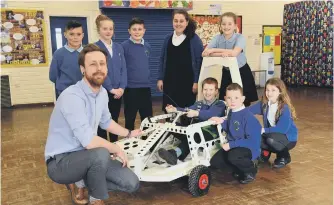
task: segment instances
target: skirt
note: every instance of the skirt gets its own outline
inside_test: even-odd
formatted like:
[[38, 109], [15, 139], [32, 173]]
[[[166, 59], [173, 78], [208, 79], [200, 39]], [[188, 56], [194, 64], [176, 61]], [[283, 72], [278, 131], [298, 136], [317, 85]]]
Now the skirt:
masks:
[[[254, 78], [250, 68], [248, 64], [246, 63], [245, 65], [240, 68], [239, 69], [242, 82], [243, 86], [243, 92], [246, 99], [245, 100], [245, 104], [247, 104], [258, 100], [258, 96]], [[219, 99], [224, 100], [224, 96], [226, 95], [226, 89], [232, 82], [230, 71], [227, 69], [223, 68], [221, 84], [220, 90]]]

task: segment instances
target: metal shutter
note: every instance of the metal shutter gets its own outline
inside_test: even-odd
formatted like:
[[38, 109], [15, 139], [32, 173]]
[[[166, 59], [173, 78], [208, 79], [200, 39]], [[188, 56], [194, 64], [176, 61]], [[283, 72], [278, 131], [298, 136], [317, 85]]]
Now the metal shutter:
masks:
[[11, 103], [11, 97], [10, 88], [9, 77], [8, 75], [4, 75], [2, 76], [1, 77], [1, 107], [7, 107], [7, 108], [12, 106]]
[[138, 17], [144, 20], [145, 24], [146, 32], [144, 37], [145, 41], [149, 42], [152, 48], [152, 56], [150, 61], [151, 81], [151, 88], [152, 96], [160, 96], [163, 94], [157, 91], [156, 86], [157, 81], [160, 57], [163, 41], [167, 34], [173, 32], [172, 19], [172, 10], [154, 9], [142, 9], [112, 8], [102, 9], [102, 13], [106, 15], [112, 19], [115, 24], [115, 28], [114, 41], [120, 43], [124, 41], [129, 38], [128, 27], [130, 20], [134, 17]]

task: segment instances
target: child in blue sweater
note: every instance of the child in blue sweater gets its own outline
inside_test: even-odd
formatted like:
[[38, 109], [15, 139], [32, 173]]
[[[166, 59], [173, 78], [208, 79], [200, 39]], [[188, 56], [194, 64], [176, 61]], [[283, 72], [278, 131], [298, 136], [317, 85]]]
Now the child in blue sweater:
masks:
[[[127, 84], [127, 71], [123, 48], [120, 44], [113, 41], [112, 38], [114, 34], [114, 21], [107, 16], [101, 14], [97, 17], [95, 22], [99, 36], [99, 40], [95, 44], [99, 47], [104, 50], [108, 53], [107, 59], [107, 63], [108, 71], [107, 76], [102, 86], [108, 91], [108, 95], [109, 99], [108, 106], [110, 112], [113, 120], [116, 122], [118, 122], [122, 101], [122, 97], [124, 93], [125, 88]], [[98, 130], [98, 136], [107, 139], [107, 132], [99, 127]], [[110, 140], [111, 142], [115, 142], [118, 140], [118, 136], [109, 132]]]
[[265, 87], [265, 92], [261, 101], [249, 107], [250, 111], [254, 114], [263, 115], [263, 120], [264, 128], [262, 128], [262, 146], [261, 159], [265, 161], [269, 160], [271, 152], [277, 153], [277, 157], [274, 162], [274, 168], [281, 168], [285, 166], [292, 161], [289, 152], [296, 144], [298, 136], [298, 131], [294, 122], [296, 118], [296, 113], [294, 108], [288, 95], [286, 87], [283, 81], [278, 78], [272, 78], [267, 81]]
[[[217, 99], [218, 89], [218, 83], [216, 79], [212, 78], [208, 78], [203, 81], [202, 85], [202, 89], [204, 100], [195, 102], [196, 103], [188, 108], [180, 108], [169, 105], [165, 108], [168, 113], [177, 111], [187, 111], [187, 117], [192, 118], [197, 116], [199, 121], [205, 121], [215, 116], [219, 116], [220, 117], [225, 116], [225, 103], [222, 101]], [[184, 160], [190, 152], [187, 137], [183, 135], [175, 135], [181, 142], [175, 149], [167, 150], [163, 148], [159, 149], [158, 152], [159, 156], [163, 159], [169, 164], [173, 165], [177, 164], [177, 159]], [[218, 136], [217, 129], [213, 126], [209, 126], [207, 127], [203, 127], [202, 129], [205, 140], [208, 141], [213, 139], [213, 134]], [[200, 139], [195, 139], [195, 141], [200, 141]], [[199, 136], [194, 136], [197, 137], [199, 138]]]
[[245, 96], [243, 96], [243, 90], [240, 85], [236, 83], [232, 83], [227, 87], [225, 99], [227, 105], [230, 109], [227, 118], [221, 118], [215, 117], [210, 119], [218, 123], [222, 123], [222, 128], [227, 134], [227, 143], [221, 144], [222, 149], [219, 150], [212, 158], [210, 162], [213, 167], [223, 169], [226, 165], [230, 164], [234, 170], [233, 175], [240, 183], [244, 184], [252, 182], [255, 178], [257, 171], [257, 167], [254, 161], [260, 156], [261, 130], [261, 125], [251, 112], [245, 108], [244, 104]]
[[127, 86], [125, 90], [124, 97], [124, 104], [125, 126], [128, 130], [133, 130], [136, 117], [138, 110], [142, 121], [147, 117], [152, 116], [153, 112], [152, 107], [151, 95], [150, 82], [150, 75], [149, 62], [151, 54], [151, 47], [147, 41], [144, 41], [143, 37], [145, 33], [144, 21], [138, 18], [134, 18], [130, 21], [128, 30], [130, 34], [130, 38], [122, 43], [122, 46], [124, 50], [124, 54], [127, 67]]
[[[258, 100], [258, 96], [254, 79], [251, 69], [247, 62], [246, 53], [246, 40], [245, 36], [237, 32], [237, 15], [231, 12], [227, 12], [222, 14], [220, 18], [220, 24], [219, 26], [220, 34], [214, 36], [203, 53], [203, 57], [208, 56], [231, 57], [236, 57], [237, 61], [243, 86], [243, 91], [246, 98], [244, 104], [245, 106], [249, 106], [253, 102]], [[225, 95], [226, 87], [232, 83], [231, 73], [228, 67], [223, 67], [220, 93], [219, 98], [223, 99]]]
[[75, 21], [69, 21], [66, 26], [64, 35], [67, 40], [67, 44], [64, 47], [57, 49], [53, 55], [49, 73], [49, 79], [55, 84], [56, 92], [56, 100], [62, 92], [68, 87], [75, 84], [82, 79], [82, 74], [78, 62], [79, 54], [83, 48], [82, 45], [82, 40], [84, 36], [82, 26], [79, 22]]

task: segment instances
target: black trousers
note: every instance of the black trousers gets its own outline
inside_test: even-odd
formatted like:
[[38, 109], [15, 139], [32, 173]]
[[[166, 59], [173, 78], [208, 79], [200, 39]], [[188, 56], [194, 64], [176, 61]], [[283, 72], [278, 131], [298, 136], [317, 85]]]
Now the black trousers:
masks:
[[125, 127], [128, 129], [133, 130], [134, 128], [134, 124], [138, 110], [142, 121], [147, 117], [152, 116], [153, 114], [152, 106], [151, 93], [151, 89], [149, 88], [126, 88], [124, 94], [124, 107], [125, 123]]
[[[186, 135], [178, 134], [177, 133], [175, 137], [181, 141], [177, 148], [180, 148], [182, 152], [182, 153], [179, 157], [180, 160], [184, 160], [188, 155], [190, 152], [189, 146], [188, 142], [187, 137]], [[203, 134], [205, 139], [205, 141], [209, 141], [213, 139], [213, 136], [208, 132], [202, 129]], [[201, 140], [199, 135], [195, 135], [194, 138], [195, 142], [200, 142]]]
[[263, 150], [267, 150], [274, 153], [277, 153], [277, 157], [279, 158], [283, 158], [290, 157], [289, 150], [290, 150], [296, 146], [296, 142], [290, 142], [285, 134], [279, 133], [264, 133], [263, 135], [262, 133], [262, 138], [261, 147]]
[[[174, 136], [181, 141], [179, 145], [177, 147], [181, 149], [182, 153], [178, 158], [178, 159], [183, 160], [187, 157], [190, 152], [189, 146], [187, 138], [187, 136], [182, 134], [174, 133], [173, 134]], [[205, 141], [209, 141], [213, 139], [213, 136], [208, 132], [202, 129], [203, 134], [205, 139]], [[194, 138], [194, 139], [196, 142], [200, 142], [201, 140], [199, 135], [196, 135]], [[150, 152], [152, 152], [155, 148], [159, 141], [158, 141], [150, 148]], [[165, 140], [169, 138], [172, 133], [169, 133]]]
[[250, 173], [256, 174], [257, 173], [257, 169], [253, 161], [252, 160], [252, 154], [250, 149], [242, 147], [239, 147], [231, 149], [228, 151], [223, 150], [225, 149], [221, 149], [211, 158], [210, 163], [212, 167], [219, 169], [224, 169], [227, 167], [229, 167], [233, 169], [233, 171], [239, 173], [239, 174]]
[[[112, 120], [113, 120], [118, 123], [118, 120], [120, 112], [122, 100], [122, 98], [118, 99], [116, 99], [114, 98], [114, 94], [111, 94], [109, 91], [108, 93], [109, 101], [108, 103], [108, 107], [111, 114]], [[101, 138], [107, 139], [107, 131], [104, 130], [99, 127], [98, 128], [98, 136], [103, 137]], [[110, 133], [110, 140], [111, 142], [115, 142], [118, 140], [118, 136]]]
[[[177, 122], [176, 125], [179, 126], [186, 126], [190, 125], [191, 119], [187, 117], [184, 115], [179, 118], [180, 120], [180, 122]], [[181, 134], [175, 133], [171, 133], [170, 131], [167, 135], [167, 136], [164, 141], [168, 139], [169, 138], [171, 134], [180, 140], [182, 140], [184, 137], [185, 141], [182, 143], [187, 143], [187, 141], [186, 136]], [[150, 148], [150, 152], [154, 152], [153, 151], [157, 145], [160, 140], [160, 139]], [[169, 122], [173, 121], [170, 119], [165, 120]], [[165, 113], [167, 114], [166, 110]]]

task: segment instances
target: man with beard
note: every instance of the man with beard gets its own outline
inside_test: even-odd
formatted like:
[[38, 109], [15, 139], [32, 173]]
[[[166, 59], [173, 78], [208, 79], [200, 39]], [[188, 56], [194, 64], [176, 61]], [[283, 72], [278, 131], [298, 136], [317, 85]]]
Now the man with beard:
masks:
[[[137, 190], [139, 186], [139, 182], [138, 178], [127, 166], [127, 157], [123, 150], [117, 145], [97, 136], [97, 127], [99, 126], [107, 131], [121, 136], [132, 137], [141, 135], [141, 130], [136, 130], [130, 131], [122, 127], [112, 120], [108, 107], [108, 95], [106, 90], [101, 86], [107, 74], [106, 52], [102, 50], [94, 44], [89, 44], [80, 52], [79, 59], [79, 63], [83, 78], [82, 80], [64, 90], [57, 100], [50, 120], [48, 136], [45, 149], [45, 158], [47, 166], [47, 171], [50, 178], [57, 183], [62, 184], [66, 184], [71, 193], [72, 201], [77, 204], [87, 204], [88, 200], [84, 198], [84, 187], [86, 184], [88, 191], [90, 204], [104, 204], [103, 200], [109, 198], [108, 191], [118, 191], [133, 192]], [[79, 187], [78, 194], [75, 193], [74, 187], [73, 183], [81, 182], [83, 186]], [[119, 157], [120, 161], [113, 158]]]

